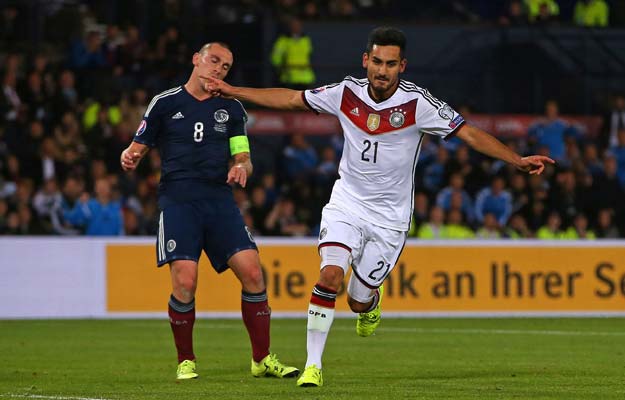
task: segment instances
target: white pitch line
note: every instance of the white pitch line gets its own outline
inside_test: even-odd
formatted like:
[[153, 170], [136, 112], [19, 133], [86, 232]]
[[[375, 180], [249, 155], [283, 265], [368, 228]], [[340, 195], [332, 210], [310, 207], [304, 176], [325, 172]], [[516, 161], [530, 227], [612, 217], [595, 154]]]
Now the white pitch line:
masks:
[[65, 396], [50, 396], [46, 395], [26, 394], [22, 394], [6, 393], [4, 394], [0, 394], [0, 397], [5, 398], [21, 398], [38, 399], [61, 400], [108, 400], [110, 399], [100, 398], [81, 397]]
[[[413, 327], [415, 328], [388, 327], [380, 326], [379, 332], [400, 333], [437, 333], [460, 334], [485, 334], [508, 335], [542, 335], [565, 336], [625, 336], [625, 331], [616, 331], [612, 332], [608, 331], [577, 331], [555, 330], [532, 330], [510, 329], [490, 329], [436, 328], [423, 328]], [[210, 324], [195, 325], [197, 329], [236, 330], [243, 329], [243, 325], [235, 324]], [[305, 323], [303, 328], [300, 326], [296, 327], [294, 326], [282, 327], [279, 329], [305, 332]], [[330, 330], [347, 331], [355, 330], [353, 327], [334, 326]], [[138, 321], [131, 324], [137, 326], [153, 327], [153, 324], [148, 324]]]
[[625, 336], [625, 332], [612, 332], [590, 331], [575, 331], [553, 330], [524, 330], [502, 329], [464, 329], [442, 328], [389, 328], [379, 327], [380, 331], [388, 332], [417, 333], [438, 333], [461, 334], [492, 334], [515, 335], [543, 335], [566, 336]]

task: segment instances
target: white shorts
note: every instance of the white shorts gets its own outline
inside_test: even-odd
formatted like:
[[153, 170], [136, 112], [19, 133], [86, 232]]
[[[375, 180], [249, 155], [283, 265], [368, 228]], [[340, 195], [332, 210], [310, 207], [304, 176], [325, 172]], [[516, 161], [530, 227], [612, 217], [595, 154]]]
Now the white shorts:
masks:
[[[352, 272], [358, 279], [362, 283], [370, 289], [375, 289], [380, 286], [393, 269], [403, 249], [408, 232], [393, 230], [375, 225], [356, 216], [350, 215], [335, 206], [329, 204], [324, 207], [320, 226], [319, 247], [335, 244], [348, 249], [352, 256]], [[325, 266], [325, 260], [321, 259], [321, 269]]]

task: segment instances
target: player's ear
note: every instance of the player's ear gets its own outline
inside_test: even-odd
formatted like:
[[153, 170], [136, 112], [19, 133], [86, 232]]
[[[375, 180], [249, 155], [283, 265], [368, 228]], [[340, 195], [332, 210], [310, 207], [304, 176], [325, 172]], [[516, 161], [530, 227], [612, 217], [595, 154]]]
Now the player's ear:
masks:
[[192, 60], [192, 64], [196, 67], [198, 66], [200, 59], [200, 54], [197, 52], [193, 54]]
[[404, 58], [400, 61], [400, 65], [399, 72], [402, 73], [404, 72], [407, 65], [407, 60], [408, 59]]
[[364, 51], [362, 59], [362, 64], [363, 68], [367, 68], [368, 58], [369, 60], [369, 55], [366, 51], [365, 53]]

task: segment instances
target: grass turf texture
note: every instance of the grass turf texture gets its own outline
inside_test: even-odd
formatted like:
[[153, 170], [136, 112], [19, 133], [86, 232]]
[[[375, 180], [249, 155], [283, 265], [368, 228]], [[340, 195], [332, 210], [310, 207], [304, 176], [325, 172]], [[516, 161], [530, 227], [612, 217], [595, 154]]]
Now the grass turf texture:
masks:
[[[298, 388], [294, 379], [253, 378], [250, 373], [250, 350], [246, 332], [240, 320], [197, 320], [194, 334], [200, 379], [180, 382], [175, 381], [176, 361], [172, 336], [167, 320], [70, 320], [0, 321], [0, 399], [67, 399], [90, 398], [115, 399], [398, 399], [625, 399], [625, 319], [384, 319], [374, 337], [360, 338], [355, 334], [355, 319], [335, 319], [324, 357], [324, 386], [320, 388]], [[272, 320], [272, 348], [283, 362], [304, 368], [306, 320]]]

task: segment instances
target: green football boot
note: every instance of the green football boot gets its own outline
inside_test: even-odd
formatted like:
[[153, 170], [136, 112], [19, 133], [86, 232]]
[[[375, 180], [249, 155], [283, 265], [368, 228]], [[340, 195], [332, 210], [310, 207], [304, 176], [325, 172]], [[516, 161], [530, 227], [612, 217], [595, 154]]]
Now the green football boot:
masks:
[[306, 367], [304, 371], [297, 381], [297, 386], [304, 387], [319, 387], [323, 385], [322, 370], [313, 364], [307, 367]]
[[193, 379], [198, 377], [198, 374], [196, 372], [196, 365], [195, 361], [189, 360], [184, 360], [178, 365], [177, 372], [177, 380]]
[[275, 354], [269, 354], [264, 359], [257, 363], [253, 359], [251, 363], [251, 372], [254, 377], [261, 377], [266, 376], [284, 378], [296, 377], [299, 373], [298, 369], [294, 367], [285, 365], [280, 362]]
[[366, 337], [371, 336], [379, 325], [381, 321], [381, 308], [382, 298], [384, 290], [383, 285], [381, 285], [378, 290], [379, 290], [379, 300], [377, 305], [371, 312], [360, 313], [357, 320], [356, 329], [357, 334], [362, 337]]

